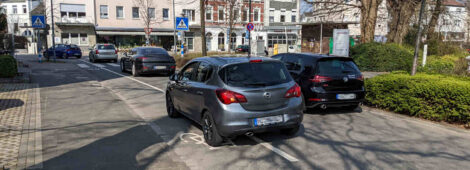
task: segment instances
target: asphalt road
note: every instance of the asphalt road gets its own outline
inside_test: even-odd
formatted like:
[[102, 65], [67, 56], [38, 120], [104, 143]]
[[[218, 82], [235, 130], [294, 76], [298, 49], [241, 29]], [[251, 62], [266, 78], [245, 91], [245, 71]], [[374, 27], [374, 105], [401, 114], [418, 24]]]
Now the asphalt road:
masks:
[[119, 63], [89, 63], [87, 58], [60, 60], [65, 63], [37, 63], [33, 57], [26, 57], [33, 71], [32, 80], [41, 86], [44, 169], [468, 169], [470, 165], [470, 131], [439, 125], [434, 123], [398, 115], [366, 107], [350, 112], [338, 109], [312, 110], [305, 114], [302, 128], [296, 136], [286, 136], [277, 132], [257, 134], [253, 137], [241, 136], [221, 147], [213, 148], [205, 144], [200, 127], [186, 118], [170, 119], [166, 113], [164, 92], [169, 77], [161, 76], [147, 76], [132, 78], [129, 73], [120, 73]]

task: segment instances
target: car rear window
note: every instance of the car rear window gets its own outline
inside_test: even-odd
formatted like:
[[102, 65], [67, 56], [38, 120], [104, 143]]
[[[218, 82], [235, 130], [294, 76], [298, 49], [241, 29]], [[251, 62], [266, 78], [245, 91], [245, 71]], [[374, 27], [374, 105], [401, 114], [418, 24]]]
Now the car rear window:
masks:
[[263, 62], [261, 63], [244, 63], [240, 64], [230, 65], [222, 69], [219, 73], [220, 78], [224, 81], [224, 83], [230, 86], [241, 87], [248, 87], [269, 86], [276, 85], [289, 82], [291, 78], [288, 72], [283, 64], [279, 62]]
[[98, 45], [98, 49], [101, 50], [114, 50], [115, 49], [114, 45]]
[[168, 52], [166, 50], [159, 48], [142, 48], [144, 49], [139, 49], [139, 53], [145, 55], [159, 54], [163, 54], [168, 55]]
[[354, 73], [352, 74], [357, 74], [361, 73], [357, 66], [352, 60], [348, 59], [326, 59], [318, 61], [317, 68], [317, 73], [320, 74], [347, 74]]

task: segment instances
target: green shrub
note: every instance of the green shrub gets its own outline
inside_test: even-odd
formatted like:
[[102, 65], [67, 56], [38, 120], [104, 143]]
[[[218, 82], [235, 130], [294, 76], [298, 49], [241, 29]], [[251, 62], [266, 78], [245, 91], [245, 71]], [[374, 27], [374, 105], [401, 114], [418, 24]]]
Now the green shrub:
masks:
[[440, 56], [432, 55], [427, 57], [427, 61], [425, 67], [420, 66], [418, 71], [430, 74], [450, 74], [461, 75], [465, 75], [466, 69], [466, 63], [463, 55], [457, 54], [453, 55], [448, 55]]
[[6, 55], [2, 55], [1, 57], [0, 55], [0, 77], [14, 77], [17, 73], [17, 63], [15, 58], [11, 56]]
[[427, 40], [428, 48], [428, 55], [434, 55], [441, 56], [453, 54], [454, 55], [469, 54], [467, 53], [457, 45], [447, 42], [443, 42], [442, 40], [438, 39]]
[[362, 71], [370, 71], [387, 72], [399, 70], [403, 70], [410, 71], [412, 66], [413, 53], [408, 49], [404, 47], [397, 44], [366, 43], [353, 47], [351, 50], [351, 55], [354, 59], [358, 66]]
[[464, 77], [458, 77], [439, 75], [418, 74], [415, 76], [410, 76], [407, 74], [387, 74], [365, 80], [365, 86], [367, 90], [366, 100], [366, 104], [408, 115], [438, 121], [444, 121], [454, 123], [470, 123], [470, 78]]

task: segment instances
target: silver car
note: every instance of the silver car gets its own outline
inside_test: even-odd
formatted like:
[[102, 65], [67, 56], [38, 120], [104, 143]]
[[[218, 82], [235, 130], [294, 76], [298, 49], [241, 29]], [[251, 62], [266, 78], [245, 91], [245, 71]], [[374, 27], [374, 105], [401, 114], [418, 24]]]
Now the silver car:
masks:
[[302, 122], [304, 105], [300, 87], [294, 81], [282, 62], [273, 59], [260, 57], [205, 57], [192, 60], [182, 68], [180, 72], [170, 76], [170, 81], [167, 86], [166, 95], [167, 110], [169, 117], [177, 117], [181, 114], [202, 125], [205, 141], [212, 146], [218, 146], [227, 138], [231, 138], [240, 135], [247, 135], [280, 129], [285, 134], [293, 135], [297, 133]]
[[91, 48], [90, 47], [89, 60], [94, 63], [98, 61], [99, 60], [109, 60], [113, 62], [117, 62], [118, 58], [118, 51], [114, 45], [112, 44], [96, 44], [96, 45]]

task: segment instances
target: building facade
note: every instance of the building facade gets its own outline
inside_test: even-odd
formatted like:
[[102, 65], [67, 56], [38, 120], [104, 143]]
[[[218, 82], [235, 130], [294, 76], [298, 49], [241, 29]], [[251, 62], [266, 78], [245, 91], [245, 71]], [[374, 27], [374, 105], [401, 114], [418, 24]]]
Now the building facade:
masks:
[[31, 24], [30, 13], [30, 11], [39, 5], [40, 1], [38, 0], [5, 0], [4, 2], [3, 0], [1, 6], [3, 11], [2, 12], [7, 15], [8, 33], [13, 33], [17, 36], [24, 36], [28, 38], [30, 41], [33, 34], [33, 29], [30, 28]]
[[456, 42], [463, 42], [467, 41], [468, 33], [468, 14], [467, 9], [465, 3], [461, 1], [451, 0], [445, 0], [442, 4], [444, 8], [443, 12], [442, 12], [438, 21], [438, 24], [435, 29], [436, 32], [440, 33], [443, 38], [443, 41]]
[[301, 29], [300, 20], [300, 0], [269, 0], [265, 5], [266, 11], [265, 20], [266, 42], [265, 46], [271, 51], [273, 50], [275, 44], [283, 44], [289, 46], [290, 52], [299, 52], [300, 48]]

